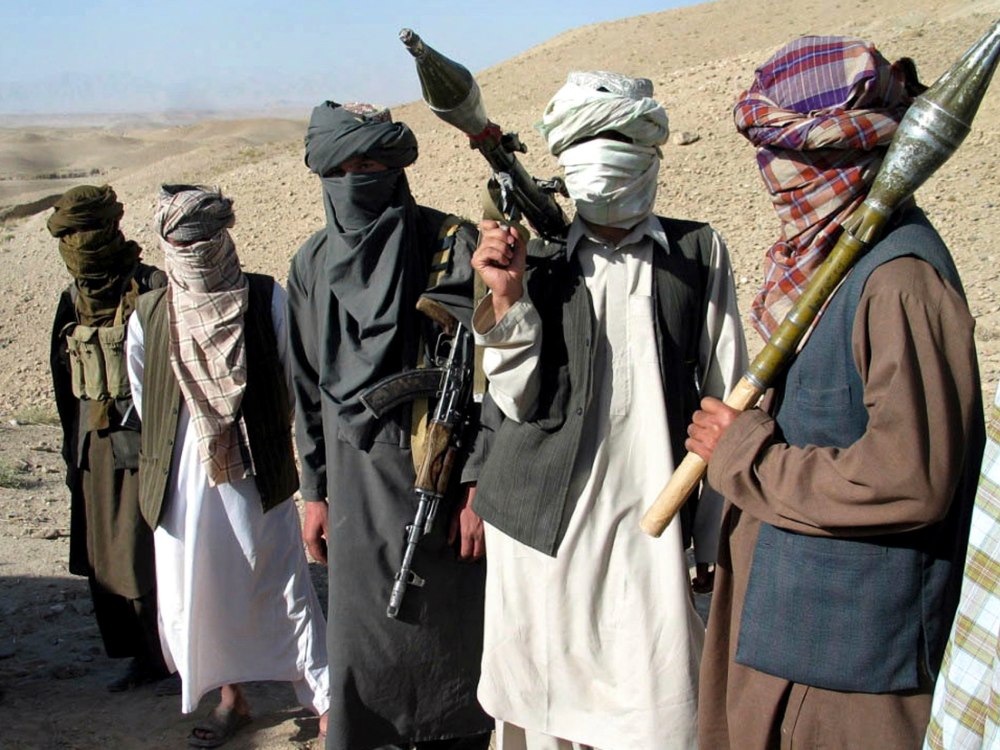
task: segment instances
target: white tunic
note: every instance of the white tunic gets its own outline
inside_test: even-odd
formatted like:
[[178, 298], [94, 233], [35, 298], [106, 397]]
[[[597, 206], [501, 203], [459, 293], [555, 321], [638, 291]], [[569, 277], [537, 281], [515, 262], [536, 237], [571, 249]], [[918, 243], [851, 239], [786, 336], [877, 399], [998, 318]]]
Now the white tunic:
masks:
[[[525, 728], [605, 750], [658, 750], [695, 747], [697, 681], [704, 630], [692, 602], [679, 522], [675, 520], [659, 540], [647, 536], [638, 529], [641, 515], [665, 484], [673, 469], [654, 330], [652, 255], [669, 247], [658, 220], [652, 218], [635, 229], [615, 248], [588, 234], [579, 219], [571, 227], [566, 251], [578, 254], [595, 315], [594, 383], [570, 490], [579, 498], [555, 559], [532, 549], [487, 525], [488, 565], [484, 654], [478, 696], [485, 709], [497, 718]], [[476, 312], [477, 341], [487, 346], [483, 359], [492, 397], [509, 418], [521, 420], [530, 415], [537, 394], [536, 369], [542, 332], [536, 310], [523, 298], [494, 327], [489, 299]], [[708, 306], [700, 349], [704, 394], [724, 396], [742, 373], [746, 354], [728, 255], [722, 241], [715, 235], [708, 285]]]
[[[309, 576], [295, 502], [286, 501], [264, 514], [253, 477], [210, 487], [198, 450], [188, 410], [182, 399], [164, 514], [154, 536], [160, 634], [165, 660], [182, 677], [182, 712], [193, 712], [205, 693], [226, 684], [254, 681], [291, 681], [300, 703], [321, 714], [328, 710], [329, 692], [324, 617]], [[127, 341], [127, 360], [134, 402], [142, 414], [142, 383], [145, 355], [143, 330], [136, 314], [130, 320]], [[285, 293], [276, 283], [272, 297], [272, 313], [281, 361], [286, 364]]]

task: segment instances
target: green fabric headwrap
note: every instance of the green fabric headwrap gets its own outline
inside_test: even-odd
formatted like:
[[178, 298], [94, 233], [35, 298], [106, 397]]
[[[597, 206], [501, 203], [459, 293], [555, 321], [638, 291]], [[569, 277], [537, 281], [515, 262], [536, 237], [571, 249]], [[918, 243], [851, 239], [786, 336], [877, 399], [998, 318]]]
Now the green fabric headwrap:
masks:
[[47, 224], [50, 233], [59, 240], [59, 250], [68, 270], [75, 280], [78, 291], [76, 307], [82, 324], [94, 325], [107, 324], [114, 315], [122, 294], [137, 265], [141, 250], [136, 243], [125, 240], [119, 229], [119, 222], [123, 214], [123, 208], [111, 186], [78, 186], [67, 191], [57, 202]]
[[62, 195], [55, 205], [47, 225], [50, 232], [54, 237], [59, 238], [72, 233], [102, 229], [117, 225], [124, 213], [122, 204], [118, 202], [115, 191], [108, 185], [100, 187], [85, 185], [72, 188]]

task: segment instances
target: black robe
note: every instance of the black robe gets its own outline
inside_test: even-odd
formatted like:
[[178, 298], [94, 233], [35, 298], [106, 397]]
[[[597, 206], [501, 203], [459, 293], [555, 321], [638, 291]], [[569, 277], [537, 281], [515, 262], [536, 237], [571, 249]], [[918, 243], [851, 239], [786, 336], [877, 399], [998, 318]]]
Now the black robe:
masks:
[[[307, 240], [293, 260], [288, 279], [290, 347], [296, 392], [296, 435], [301, 463], [302, 493], [306, 500], [329, 499], [328, 539], [329, 575], [328, 649], [331, 675], [331, 701], [327, 747], [332, 750], [366, 750], [392, 744], [463, 737], [491, 731], [493, 723], [476, 702], [482, 645], [485, 562], [463, 563], [445, 539], [455, 496], [442, 503], [433, 532], [422, 539], [413, 561], [413, 570], [426, 580], [424, 587], [408, 587], [398, 620], [386, 617], [386, 605], [403, 552], [405, 528], [412, 520], [417, 505], [413, 487], [415, 474], [409, 444], [411, 404], [402, 404], [378, 422], [371, 447], [362, 450], [339, 438], [333, 403], [321, 388], [325, 370], [336, 363], [338, 304], [324, 275], [325, 229]], [[453, 238], [449, 266], [438, 297], [452, 306], [459, 297], [466, 302], [458, 312], [468, 322], [472, 289], [470, 258], [475, 242], [474, 230], [465, 224]], [[422, 243], [429, 258], [442, 244], [438, 236], [445, 214], [419, 207]], [[424, 356], [436, 339], [438, 329], [414, 309], [421, 322]], [[462, 481], [475, 481], [471, 461], [465, 465]], [[462, 491], [455, 471], [452, 478], [452, 496]]]

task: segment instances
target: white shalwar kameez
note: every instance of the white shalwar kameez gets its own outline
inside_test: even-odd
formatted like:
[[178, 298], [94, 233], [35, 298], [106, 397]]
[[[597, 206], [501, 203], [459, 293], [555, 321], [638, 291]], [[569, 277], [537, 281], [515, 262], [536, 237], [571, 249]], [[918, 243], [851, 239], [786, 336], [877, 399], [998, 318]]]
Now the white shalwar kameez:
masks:
[[[165, 509], [154, 536], [160, 633], [164, 659], [182, 677], [182, 712], [193, 712], [204, 694], [223, 685], [256, 681], [290, 681], [301, 704], [322, 715], [329, 705], [329, 682], [325, 641], [325, 619], [310, 578], [302, 544], [299, 518], [295, 502], [286, 501], [264, 514], [253, 477], [210, 487], [182, 396]], [[127, 341], [127, 361], [135, 406], [142, 414], [142, 383], [145, 355], [143, 331], [137, 314], [130, 319]], [[272, 316], [281, 360], [287, 370], [284, 291], [276, 283], [272, 297]]]
[[[498, 750], [579, 746], [613, 750], [662, 750], [695, 748], [697, 684], [704, 629], [693, 605], [678, 519], [656, 540], [639, 531], [639, 517], [669, 479], [673, 466], [654, 332], [652, 255], [669, 247], [656, 217], [640, 224], [615, 248], [589, 233], [578, 218], [571, 227], [566, 251], [578, 254], [595, 318], [594, 383], [570, 491], [579, 497], [556, 557], [549, 557], [487, 525], [488, 566], [484, 650], [478, 696], [486, 711], [502, 722], [498, 729]], [[488, 347], [483, 358], [491, 394], [508, 418], [521, 420], [530, 415], [538, 388], [534, 382], [542, 332], [537, 312], [525, 296], [494, 326], [489, 298], [476, 312], [477, 342]], [[716, 234], [708, 283], [708, 305], [700, 348], [703, 393], [720, 397], [729, 391], [744, 368], [745, 348], [727, 250]]]

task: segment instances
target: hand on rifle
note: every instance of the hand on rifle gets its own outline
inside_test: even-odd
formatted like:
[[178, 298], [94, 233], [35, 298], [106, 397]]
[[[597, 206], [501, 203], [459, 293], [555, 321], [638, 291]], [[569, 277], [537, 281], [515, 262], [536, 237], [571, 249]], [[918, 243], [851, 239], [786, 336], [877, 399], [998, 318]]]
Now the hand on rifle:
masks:
[[302, 533], [303, 539], [310, 556], [317, 562], [327, 565], [327, 539], [328, 517], [328, 505], [326, 501], [319, 500], [317, 501], [306, 501], [305, 506], [305, 516]]
[[482, 558], [485, 554], [485, 539], [482, 521], [472, 508], [472, 504], [476, 490], [475, 485], [468, 485], [463, 498], [453, 512], [449, 527], [448, 544], [454, 544], [456, 540], [460, 540], [458, 553], [461, 560], [472, 561]]
[[689, 437], [685, 442], [685, 448], [689, 451], [695, 453], [708, 463], [723, 434], [740, 413], [716, 398], [707, 397], [701, 400], [701, 409], [695, 412], [687, 431]]
[[495, 320], [500, 320], [509, 308], [520, 299], [523, 293], [522, 279], [524, 274], [526, 255], [526, 245], [520, 237], [516, 227], [507, 228], [495, 221], [485, 219], [479, 224], [480, 234], [479, 244], [472, 258], [472, 266], [480, 276], [487, 287], [491, 290]]

